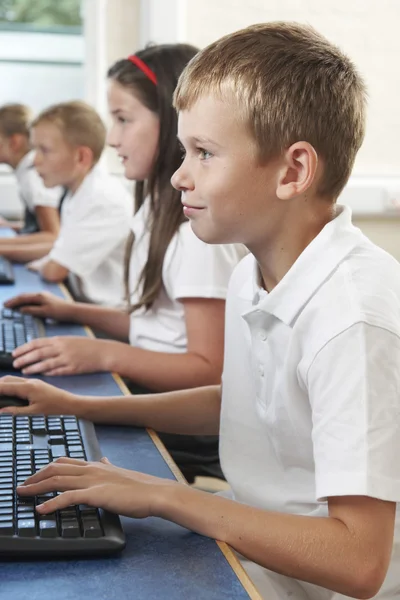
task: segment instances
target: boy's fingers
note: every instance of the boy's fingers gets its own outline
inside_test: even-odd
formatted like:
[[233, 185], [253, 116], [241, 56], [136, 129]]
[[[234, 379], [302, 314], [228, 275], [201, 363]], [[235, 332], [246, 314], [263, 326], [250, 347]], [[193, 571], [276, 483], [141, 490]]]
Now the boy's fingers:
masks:
[[10, 375], [6, 375], [6, 376], [0, 378], [0, 389], [1, 391], [3, 385], [11, 383], [20, 383], [24, 382], [24, 383], [28, 381], [28, 379], [22, 377]]
[[0, 414], [5, 413], [3, 414], [18, 415], [26, 415], [33, 414], [34, 411], [30, 404], [26, 406], [20, 407], [13, 406], [5, 407], [0, 409]]
[[[80, 475], [55, 475], [44, 479], [36, 483], [29, 484], [25, 484], [21, 487], [17, 487], [17, 493], [21, 496], [34, 496], [46, 493], [59, 491], [62, 492], [70, 490], [75, 490], [87, 487], [81, 484], [85, 483]], [[78, 467], [72, 467], [76, 469]]]
[[40, 361], [23, 368], [21, 373], [28, 375], [47, 373], [52, 371], [63, 366], [61, 361], [61, 357], [54, 357], [56, 358], [51, 358]]
[[51, 499], [44, 503], [37, 506], [36, 509], [40, 514], [48, 514], [53, 512], [67, 507], [72, 505], [83, 504], [87, 504], [86, 499], [87, 490], [76, 490], [64, 492], [56, 497]]
[[4, 306], [12, 308], [18, 306], [22, 304], [36, 304], [41, 301], [41, 297], [36, 294], [22, 294], [7, 300], [4, 304]]
[[85, 461], [81, 461], [64, 457], [49, 464], [31, 476], [26, 479], [23, 485], [18, 487], [17, 489], [22, 492], [27, 486], [34, 485], [43, 481], [48, 481], [56, 479], [58, 480], [68, 475], [73, 475], [77, 476], [82, 474], [82, 468], [89, 464]]
[[0, 380], [0, 395], [7, 396], [16, 396], [27, 399], [29, 394], [28, 383], [28, 379], [9, 376], [10, 381], [5, 381], [6, 377]]

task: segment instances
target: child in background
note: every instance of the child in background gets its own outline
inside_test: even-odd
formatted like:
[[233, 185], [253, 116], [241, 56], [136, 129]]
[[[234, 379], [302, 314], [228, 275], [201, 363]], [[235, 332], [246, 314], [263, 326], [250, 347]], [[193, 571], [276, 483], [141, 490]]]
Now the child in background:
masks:
[[[126, 277], [130, 307], [130, 312], [63, 301], [49, 294], [25, 294], [5, 303], [10, 307], [25, 305], [22, 312], [85, 324], [125, 341], [129, 338], [130, 346], [119, 341], [84, 339], [76, 337], [44, 338], [20, 347], [16, 352], [14, 365], [25, 373], [45, 373], [49, 376], [112, 370], [129, 379], [133, 390], [163, 391], [214, 384], [220, 381], [223, 357], [224, 317], [225, 300], [229, 278], [243, 251], [242, 247], [205, 244], [196, 237], [182, 211], [181, 194], [171, 186], [170, 178], [183, 160], [177, 137], [177, 116], [172, 104], [172, 96], [180, 73], [197, 51], [193, 46], [179, 44], [150, 47], [137, 54], [116, 63], [109, 71], [108, 102], [113, 121], [108, 141], [117, 151], [122, 160], [127, 178], [136, 181], [136, 213], [131, 224], [132, 231], [127, 254]], [[177, 439], [163, 439], [190, 481], [201, 471], [196, 462], [202, 461], [202, 474], [221, 474], [218, 465], [217, 438], [191, 439], [177, 435]]]
[[88, 302], [112, 306], [121, 304], [123, 297], [123, 258], [126, 241], [129, 234], [129, 223], [132, 212], [132, 204], [129, 192], [120, 181], [106, 171], [99, 163], [105, 142], [105, 126], [96, 111], [84, 102], [74, 101], [55, 105], [45, 110], [32, 122], [31, 131], [32, 144], [35, 150], [35, 166], [46, 187], [63, 186], [68, 191], [61, 209], [61, 226], [59, 235], [50, 252], [34, 266], [48, 282], [61, 282], [68, 278], [71, 287], [80, 298]]
[[229, 498], [214, 496], [177, 483], [115, 467], [104, 461], [87, 466], [85, 462], [63, 457], [30, 478], [17, 491], [28, 496], [62, 489], [64, 493], [36, 508], [43, 515], [72, 504], [86, 503], [134, 517], [158, 516], [230, 544], [239, 554], [265, 600], [337, 600], [348, 597], [393, 600], [400, 590], [400, 516], [395, 504], [400, 501], [400, 266], [396, 260], [371, 242], [351, 222], [350, 210], [335, 203], [349, 176], [364, 135], [365, 87], [350, 59], [313, 29], [293, 23], [266, 23], [228, 35], [201, 51], [182, 74], [175, 96], [179, 115], [178, 133], [187, 155], [173, 178], [195, 233], [207, 243], [242, 242], [251, 250], [232, 275], [227, 300], [225, 353], [222, 395], [219, 386], [144, 397], [78, 397], [40, 382], [9, 377], [0, 384], [0, 392], [29, 399], [29, 407], [7, 409], [13, 413], [75, 414], [97, 422], [127, 423], [172, 432], [215, 433], [220, 429], [221, 463], [232, 492]]
[[[30, 109], [26, 106], [21, 104], [10, 104], [0, 107], [0, 163], [6, 164], [13, 169], [16, 177], [19, 195], [25, 210], [24, 222], [11, 222], [0, 218], [0, 226], [14, 229], [21, 236], [12, 238], [0, 238], [0, 254], [14, 261], [23, 262], [32, 258], [43, 256], [51, 249], [59, 231], [59, 204], [64, 189], [57, 187], [47, 190], [34, 167], [34, 152], [31, 148], [29, 138], [29, 130], [32, 117]], [[33, 243], [37, 245], [37, 252], [33, 257], [31, 253], [26, 254], [26, 249]]]

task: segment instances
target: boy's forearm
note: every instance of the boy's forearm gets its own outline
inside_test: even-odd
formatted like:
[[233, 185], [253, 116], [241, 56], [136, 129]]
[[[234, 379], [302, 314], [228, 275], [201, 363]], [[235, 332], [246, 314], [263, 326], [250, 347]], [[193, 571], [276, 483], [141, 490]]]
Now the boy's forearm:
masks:
[[130, 396], [121, 396], [108, 398], [102, 397], [77, 397], [73, 411], [80, 417], [99, 423], [131, 425], [141, 427], [148, 427], [164, 433], [170, 433], [194, 435], [213, 435], [218, 434], [219, 430], [221, 395], [220, 386], [210, 386], [160, 394]]
[[92, 328], [99, 329], [105, 333], [110, 335], [122, 341], [127, 341], [129, 337], [130, 316], [121, 309], [104, 307], [87, 303], [76, 302], [68, 305], [68, 311], [65, 320], [70, 320]]
[[[46, 242], [31, 244], [19, 244], [19, 238], [13, 238], [8, 240], [1, 240], [0, 245], [0, 255], [4, 256], [10, 260], [19, 263], [24, 263], [39, 259], [47, 255], [52, 248], [53, 242]], [[6, 241], [9, 242], [14, 242], [11, 244], [5, 244]]]
[[378, 591], [371, 592], [379, 565], [379, 561], [373, 548], [360, 546], [359, 541], [343, 523], [334, 518], [311, 517], [269, 512], [185, 486], [166, 486], [156, 498], [152, 514], [174, 522], [198, 533], [227, 543], [242, 555], [268, 569], [289, 577], [301, 580], [356, 598], [369, 598]]
[[27, 245], [47, 243], [51, 243], [53, 245], [57, 237], [57, 235], [50, 232], [44, 231], [37, 232], [28, 234], [21, 234], [17, 237], [2, 239], [0, 241], [0, 246], [5, 248], [10, 247], [17, 246], [19, 247]]
[[134, 382], [155, 392], [194, 388], [202, 386], [219, 384], [221, 379], [220, 367], [209, 362], [204, 357], [194, 353], [173, 353], [152, 351], [130, 346], [112, 341], [104, 341], [105, 348], [103, 370], [114, 372], [133, 381]]

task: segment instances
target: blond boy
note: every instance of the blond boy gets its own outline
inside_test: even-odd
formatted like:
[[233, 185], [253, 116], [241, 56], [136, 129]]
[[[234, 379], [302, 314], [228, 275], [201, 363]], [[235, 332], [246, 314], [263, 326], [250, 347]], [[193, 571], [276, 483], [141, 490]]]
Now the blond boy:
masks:
[[99, 163], [105, 142], [105, 126], [96, 111], [84, 102], [76, 101], [55, 105], [45, 110], [33, 121], [31, 138], [35, 153], [35, 166], [46, 187], [63, 186], [68, 191], [61, 209], [61, 227], [59, 235], [47, 257], [30, 266], [39, 270], [44, 279], [58, 283], [68, 278], [77, 296], [87, 301], [111, 306], [120, 304], [124, 296], [123, 285], [123, 259], [125, 244], [129, 231], [129, 224], [132, 213], [132, 201], [129, 193], [122, 183], [108, 173]]
[[217, 497], [171, 482], [117, 468], [103, 461], [89, 466], [65, 457], [29, 479], [19, 493], [29, 495], [62, 489], [65, 493], [39, 507], [44, 514], [71, 504], [87, 503], [135, 517], [154, 515], [169, 519], [197, 532], [229, 543], [238, 552], [265, 600], [330, 600], [349, 597], [395, 599], [400, 588], [400, 519], [395, 505], [400, 499], [400, 265], [366, 238], [351, 223], [350, 210], [335, 203], [349, 176], [364, 134], [365, 88], [351, 61], [311, 28], [285, 22], [256, 25], [221, 39], [198, 54], [184, 71], [176, 92], [176, 105], [179, 112], [179, 136], [187, 154], [172, 183], [183, 192], [182, 203], [196, 235], [209, 243], [242, 242], [252, 253], [239, 264], [232, 278], [227, 300], [225, 353], [222, 391], [215, 387], [144, 397], [80, 398], [37, 382], [9, 379], [0, 384], [0, 392], [29, 398], [30, 407], [12, 412], [71, 412], [98, 422], [129, 423], [167, 432], [220, 435], [221, 464], [232, 491], [229, 498]]
[[[23, 222], [8, 221], [0, 218], [0, 226], [13, 228], [20, 235], [15, 238], [0, 238], [0, 254], [16, 261], [23, 262], [31, 258], [42, 256], [48, 252], [57, 236], [59, 229], [59, 205], [63, 190], [58, 187], [47, 190], [34, 167], [34, 153], [31, 148], [29, 137], [32, 114], [29, 108], [22, 104], [8, 104], [0, 107], [0, 163], [6, 164], [12, 168], [15, 174], [18, 191], [25, 213]], [[26, 251], [32, 243], [36, 244], [37, 252], [33, 255]]]

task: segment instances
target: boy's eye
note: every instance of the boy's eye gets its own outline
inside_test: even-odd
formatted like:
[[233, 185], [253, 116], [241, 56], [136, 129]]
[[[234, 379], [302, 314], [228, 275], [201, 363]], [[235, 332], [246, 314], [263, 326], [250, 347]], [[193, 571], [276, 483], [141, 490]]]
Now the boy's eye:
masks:
[[118, 116], [118, 121], [122, 124], [126, 123], [128, 121], [125, 118], [120, 116], [119, 118]]
[[209, 159], [212, 155], [211, 153], [203, 148], [199, 148], [197, 149], [198, 151], [200, 160], [205, 160]]

